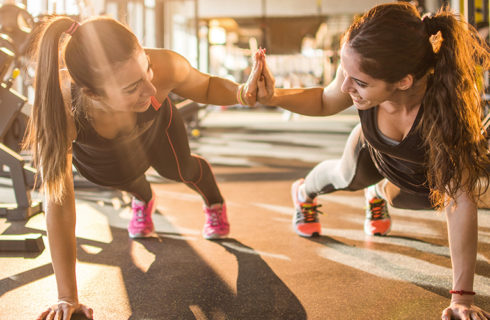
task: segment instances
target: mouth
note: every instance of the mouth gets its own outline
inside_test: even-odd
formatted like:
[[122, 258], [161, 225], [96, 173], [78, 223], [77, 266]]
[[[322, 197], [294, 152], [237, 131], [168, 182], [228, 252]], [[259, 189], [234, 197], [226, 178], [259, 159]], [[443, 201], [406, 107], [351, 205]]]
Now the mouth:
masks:
[[352, 99], [354, 103], [360, 104], [363, 100], [364, 99], [358, 98], [351, 96], [351, 100]]
[[148, 99], [143, 100], [137, 104], [139, 105], [137, 106], [146, 106], [151, 103], [151, 97], [146, 98]]

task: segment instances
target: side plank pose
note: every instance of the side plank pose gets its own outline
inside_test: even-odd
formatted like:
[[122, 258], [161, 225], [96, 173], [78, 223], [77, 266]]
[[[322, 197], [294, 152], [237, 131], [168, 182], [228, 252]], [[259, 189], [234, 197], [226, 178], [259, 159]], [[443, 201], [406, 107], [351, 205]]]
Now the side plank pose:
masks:
[[441, 319], [490, 319], [490, 314], [473, 305], [474, 297], [473, 286], [477, 249], [477, 200], [483, 187], [480, 178], [489, 178], [485, 168], [488, 164], [487, 142], [481, 131], [482, 107], [481, 70], [488, 70], [490, 66], [489, 48], [470, 25], [460, 20], [446, 8], [434, 15], [421, 18], [415, 7], [406, 3], [392, 3], [376, 6], [355, 21], [346, 32], [341, 51], [341, 63], [335, 79], [325, 88], [274, 89], [274, 79], [265, 63], [265, 56], [261, 54], [255, 58], [263, 62], [262, 76], [259, 80], [257, 99], [263, 104], [280, 106], [293, 112], [313, 116], [325, 116], [335, 114], [353, 105], [357, 108], [361, 124], [355, 127], [349, 137], [341, 159], [325, 161], [319, 164], [303, 179], [296, 181], [292, 186], [292, 195], [295, 211], [293, 218], [294, 229], [299, 236], [310, 237], [321, 232], [316, 201], [317, 195], [342, 190], [365, 190], [367, 208], [364, 230], [368, 235], [385, 235], [390, 231], [391, 221], [387, 209], [387, 203], [394, 207], [409, 209], [444, 208], [446, 213], [453, 274], [452, 300], [450, 306], [443, 311]]
[[155, 196], [143, 173], [152, 165], [159, 174], [172, 180], [181, 181], [201, 195], [205, 203], [204, 210], [206, 218], [202, 235], [207, 239], [225, 237], [230, 232], [225, 203], [217, 185], [209, 164], [202, 158], [191, 154], [183, 121], [167, 96], [171, 91], [183, 97], [202, 103], [225, 105], [240, 103], [255, 104], [256, 84], [262, 68], [261, 63], [254, 67], [247, 84], [239, 85], [231, 81], [201, 73], [195, 69], [178, 53], [161, 49], [143, 49], [133, 33], [117, 21], [109, 18], [99, 17], [79, 24], [68, 18], [56, 18], [46, 23], [40, 36], [37, 52], [37, 68], [35, 86], [35, 97], [26, 144], [32, 149], [35, 161], [40, 169], [46, 196], [46, 215], [48, 236], [53, 266], [57, 282], [59, 301], [40, 315], [38, 319], [69, 319], [74, 312], [81, 312], [91, 319], [93, 310], [78, 302], [76, 275], [75, 201], [72, 170], [72, 163], [83, 176], [92, 182], [126, 191], [133, 195], [132, 207], [133, 215], [128, 227], [129, 236], [133, 238], [150, 236], [154, 230], [151, 216], [155, 208]]

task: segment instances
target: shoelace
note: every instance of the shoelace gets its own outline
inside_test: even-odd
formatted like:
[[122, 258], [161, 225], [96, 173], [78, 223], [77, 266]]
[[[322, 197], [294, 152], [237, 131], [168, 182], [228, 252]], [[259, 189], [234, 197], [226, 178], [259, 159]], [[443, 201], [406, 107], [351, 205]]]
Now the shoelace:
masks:
[[134, 211], [136, 211], [136, 221], [139, 222], [144, 222], [146, 219], [145, 206], [143, 206], [135, 205], [133, 208]]
[[206, 212], [208, 212], [208, 220], [209, 224], [213, 226], [217, 226], [221, 224], [221, 217], [222, 209], [220, 208], [218, 209], [210, 209]]
[[322, 214], [324, 213], [320, 211], [317, 209], [323, 205], [315, 205], [307, 203], [303, 203], [305, 204], [301, 204], [301, 210], [305, 222], [315, 222], [318, 214]]
[[386, 204], [384, 199], [378, 198], [374, 198], [369, 201], [371, 215], [374, 220], [380, 219], [384, 216], [384, 212], [385, 206]]

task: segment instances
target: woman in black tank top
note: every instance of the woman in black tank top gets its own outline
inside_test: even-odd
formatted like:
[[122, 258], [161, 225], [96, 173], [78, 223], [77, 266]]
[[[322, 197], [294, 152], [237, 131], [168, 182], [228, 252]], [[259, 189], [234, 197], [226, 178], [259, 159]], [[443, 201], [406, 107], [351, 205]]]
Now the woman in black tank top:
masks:
[[[57, 17], [47, 23], [41, 33], [37, 55], [35, 97], [26, 145], [31, 147], [35, 161], [40, 169], [47, 198], [46, 213], [49, 243], [59, 292], [60, 301], [43, 312], [40, 318], [69, 318], [73, 312], [81, 312], [92, 319], [92, 310], [78, 301], [75, 271], [75, 202], [72, 171], [72, 162], [84, 177], [93, 182], [127, 191], [133, 195], [132, 207], [133, 215], [128, 227], [129, 236], [134, 238], [151, 236], [154, 230], [151, 216], [155, 208], [155, 198], [144, 172], [151, 166], [164, 177], [183, 182], [202, 196], [206, 220], [202, 232], [204, 238], [211, 239], [227, 237], [229, 230], [225, 204], [208, 162], [199, 156], [191, 154], [183, 121], [167, 95], [172, 92], [200, 103], [221, 105], [244, 104], [255, 105], [257, 80], [261, 73], [262, 61], [255, 65], [247, 84], [240, 85], [225, 79], [204, 74], [191, 67], [188, 61], [175, 52], [161, 49], [143, 50], [132, 31], [111, 18], [95, 18], [80, 24], [67, 17]], [[61, 38], [70, 35], [60, 49]], [[58, 70], [61, 62], [66, 68]], [[60, 51], [64, 59], [59, 61]]]
[[446, 9], [441, 9], [437, 14], [421, 18], [416, 8], [409, 3], [393, 3], [376, 6], [354, 22], [347, 31], [343, 40], [340, 65], [336, 77], [326, 88], [292, 89], [275, 89], [273, 77], [265, 64], [264, 55], [259, 55], [256, 60], [264, 62], [263, 78], [259, 79], [258, 99], [261, 103], [280, 106], [290, 111], [312, 116], [324, 116], [334, 114], [353, 105], [358, 109], [360, 123], [351, 133], [341, 159], [324, 161], [315, 167], [306, 178], [296, 181], [291, 188], [295, 212], [293, 222], [296, 231], [300, 236], [309, 237], [320, 234], [316, 196], [338, 190], [354, 190], [365, 189], [367, 209], [364, 230], [368, 235], [386, 235], [391, 229], [391, 219], [387, 210], [387, 202], [393, 206], [408, 209], [438, 208], [446, 211], [453, 271], [453, 286], [449, 290], [452, 297], [450, 306], [442, 312], [443, 319], [490, 319], [490, 314], [474, 305], [473, 282], [477, 249], [477, 201], [482, 192], [481, 183], [488, 186], [488, 167], [487, 142], [482, 129], [482, 71], [490, 68], [489, 48], [473, 28]]

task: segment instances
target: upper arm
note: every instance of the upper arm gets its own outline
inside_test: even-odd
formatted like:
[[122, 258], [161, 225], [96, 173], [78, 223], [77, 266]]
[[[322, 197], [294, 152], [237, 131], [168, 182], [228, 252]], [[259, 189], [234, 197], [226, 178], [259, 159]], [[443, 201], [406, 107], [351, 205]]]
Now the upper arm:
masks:
[[67, 116], [67, 133], [70, 137], [72, 141], [76, 139], [76, 129], [72, 109], [71, 81], [71, 77], [66, 69], [60, 69], [60, 86], [63, 98], [65, 108]]
[[52, 199], [46, 191], [46, 210], [47, 216], [57, 216], [62, 215], [67, 218], [72, 219], [75, 215], [75, 198], [73, 181], [72, 164], [72, 156], [71, 152], [66, 154], [66, 165], [63, 184], [64, 186], [63, 195], [60, 201], [56, 201], [53, 197]]
[[188, 61], [181, 55], [170, 50], [158, 49], [145, 49], [152, 63], [154, 74], [154, 83], [158, 90], [164, 91], [165, 97], [170, 90], [183, 97], [199, 102], [205, 101], [209, 85], [210, 75], [203, 73], [192, 67]]
[[322, 103], [325, 115], [332, 115], [344, 110], [353, 105], [352, 99], [349, 94], [342, 92], [341, 87], [344, 80], [344, 73], [340, 65], [337, 70], [336, 75], [334, 79], [329, 85], [324, 88], [322, 98]]

